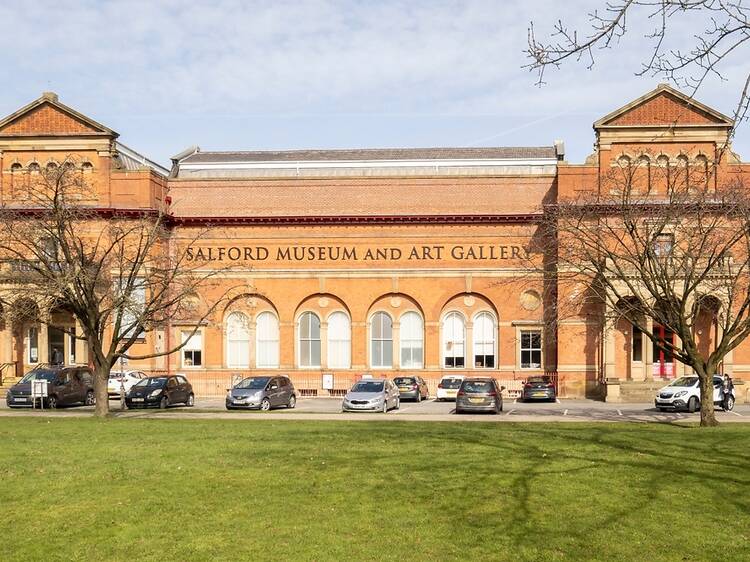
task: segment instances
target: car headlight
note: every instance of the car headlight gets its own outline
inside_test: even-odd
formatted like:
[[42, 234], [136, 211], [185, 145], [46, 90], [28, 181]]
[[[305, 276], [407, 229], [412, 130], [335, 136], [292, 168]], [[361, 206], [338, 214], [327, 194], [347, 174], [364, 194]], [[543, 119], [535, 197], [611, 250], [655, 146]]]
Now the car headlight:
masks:
[[676, 398], [684, 396], [687, 394], [687, 391], [679, 391], [673, 396]]
[[152, 398], [157, 396], [162, 393], [163, 389], [156, 389], [149, 394], [149, 398]]
[[369, 400], [370, 403], [376, 403], [384, 401], [382, 396], [380, 396]]

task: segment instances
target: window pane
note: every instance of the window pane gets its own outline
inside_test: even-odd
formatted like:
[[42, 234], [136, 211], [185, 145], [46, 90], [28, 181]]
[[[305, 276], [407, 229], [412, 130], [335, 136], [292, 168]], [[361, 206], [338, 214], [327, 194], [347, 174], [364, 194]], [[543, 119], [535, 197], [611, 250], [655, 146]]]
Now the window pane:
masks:
[[457, 313], [453, 312], [447, 315], [443, 321], [443, 345], [444, 367], [463, 367], [465, 363], [464, 355], [465, 333], [465, 325], [463, 316]]
[[263, 312], [256, 317], [256, 363], [257, 367], [275, 368], [279, 366], [279, 331], [278, 320], [275, 315], [269, 312]]
[[311, 340], [311, 366], [321, 366], [321, 343], [319, 339], [317, 340]]
[[332, 368], [350, 368], [351, 361], [350, 360], [351, 336], [350, 324], [348, 316], [342, 312], [335, 312], [329, 317], [328, 324], [328, 366]]

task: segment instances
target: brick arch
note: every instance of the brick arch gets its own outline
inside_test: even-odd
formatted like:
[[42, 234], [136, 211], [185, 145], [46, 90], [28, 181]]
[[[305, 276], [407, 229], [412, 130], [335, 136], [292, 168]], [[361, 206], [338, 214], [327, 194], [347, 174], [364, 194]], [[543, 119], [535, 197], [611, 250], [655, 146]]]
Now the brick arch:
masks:
[[330, 293], [314, 293], [304, 298], [297, 306], [294, 313], [294, 321], [296, 323], [301, 313], [308, 311], [315, 312], [319, 317], [321, 322], [325, 321], [329, 315], [337, 310], [343, 311], [352, 319], [351, 311], [347, 304], [339, 297]]
[[401, 315], [410, 310], [417, 311], [425, 320], [425, 314], [423, 309], [415, 297], [399, 292], [391, 292], [381, 295], [374, 299], [368, 308], [366, 318], [367, 322], [375, 311], [381, 311], [387, 312], [396, 322]]

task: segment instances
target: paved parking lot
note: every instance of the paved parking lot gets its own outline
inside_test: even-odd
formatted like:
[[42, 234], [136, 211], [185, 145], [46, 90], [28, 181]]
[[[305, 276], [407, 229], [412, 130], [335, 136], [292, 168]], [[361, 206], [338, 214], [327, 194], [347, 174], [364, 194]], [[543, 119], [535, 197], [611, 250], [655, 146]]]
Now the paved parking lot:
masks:
[[[236, 411], [226, 412], [223, 398], [209, 399], [197, 399], [194, 409], [175, 405], [167, 411], [151, 410], [136, 410], [120, 411], [118, 401], [110, 400], [110, 407], [115, 415], [126, 417], [208, 417], [260, 419], [310, 419], [401, 419], [411, 421], [536, 421], [611, 421], [634, 422], [671, 422], [699, 420], [699, 413], [673, 412], [658, 412], [651, 403], [619, 404], [606, 403], [590, 400], [561, 400], [554, 403], [526, 403], [506, 399], [501, 415], [454, 415], [454, 403], [430, 400], [419, 403], [402, 402], [399, 410], [392, 410], [386, 415], [378, 413], [341, 413], [341, 398], [303, 398], [298, 400], [295, 410], [279, 409], [269, 413]], [[738, 404], [732, 412], [717, 411], [717, 417], [723, 422], [750, 422], [750, 405]], [[73, 407], [55, 411], [55, 415], [89, 415], [93, 407]], [[4, 398], [0, 403], [0, 415], [36, 415], [27, 409], [8, 410]]]

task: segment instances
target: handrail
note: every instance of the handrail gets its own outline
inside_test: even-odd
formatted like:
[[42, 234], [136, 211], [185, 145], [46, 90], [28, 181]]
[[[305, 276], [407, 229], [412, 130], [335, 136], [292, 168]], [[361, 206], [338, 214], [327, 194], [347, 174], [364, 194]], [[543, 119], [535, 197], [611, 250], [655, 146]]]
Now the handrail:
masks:
[[0, 364], [0, 386], [4, 384], [5, 378], [6, 378], [4, 374], [6, 369], [9, 367], [15, 367], [16, 363], [15, 361], [11, 362], [8, 362]]

